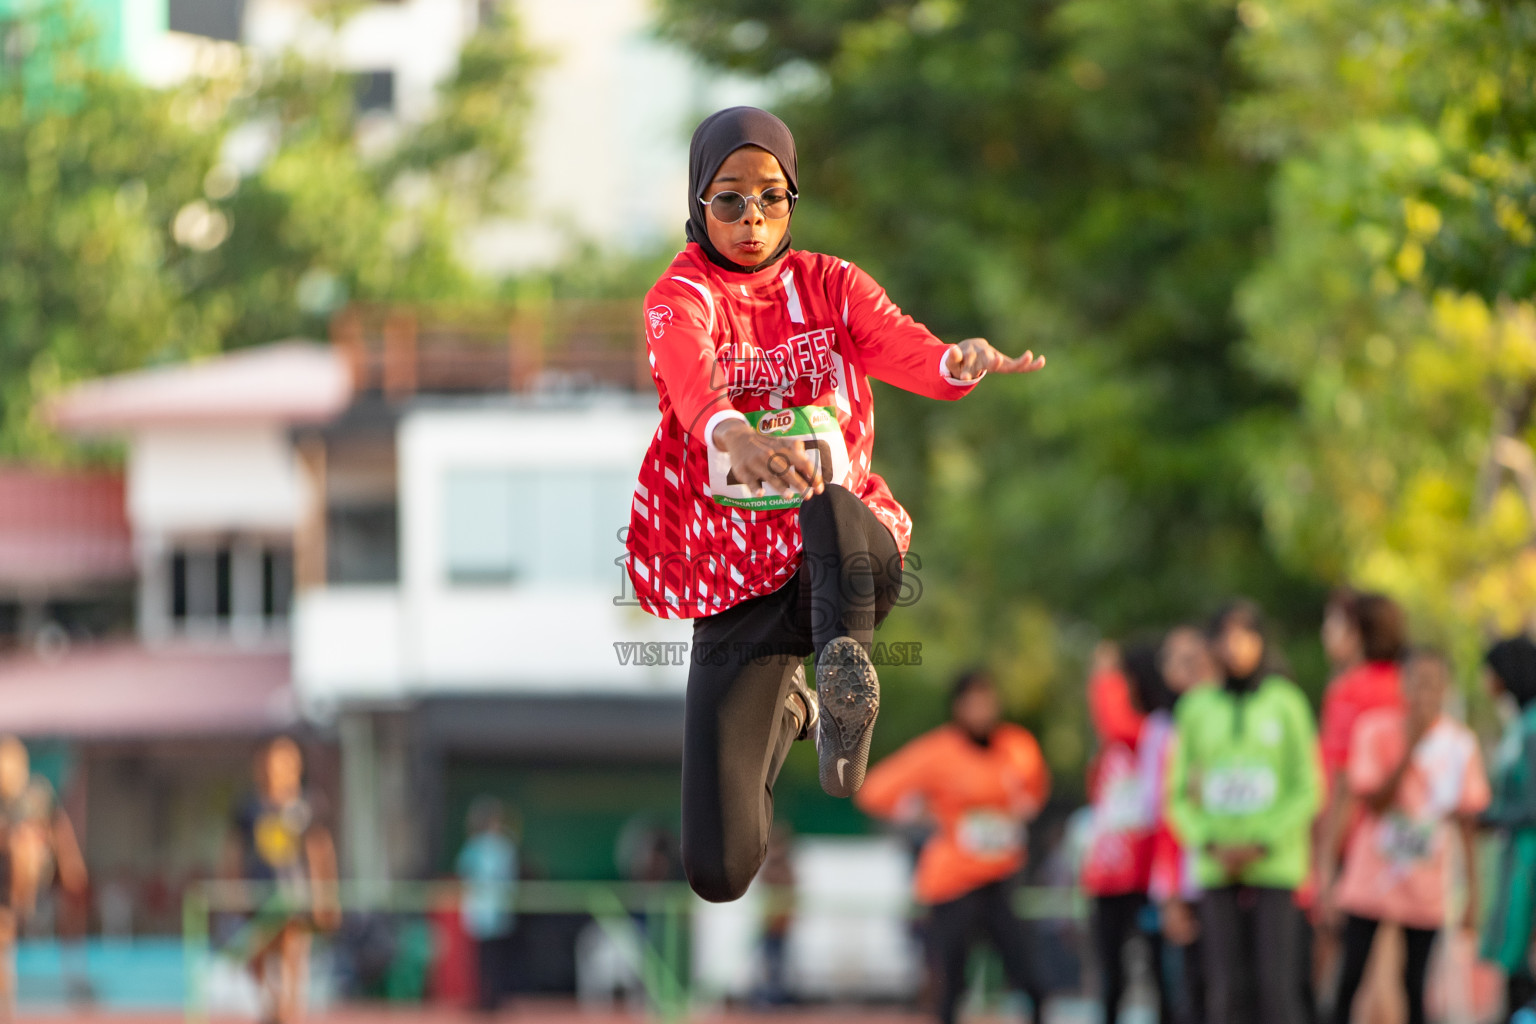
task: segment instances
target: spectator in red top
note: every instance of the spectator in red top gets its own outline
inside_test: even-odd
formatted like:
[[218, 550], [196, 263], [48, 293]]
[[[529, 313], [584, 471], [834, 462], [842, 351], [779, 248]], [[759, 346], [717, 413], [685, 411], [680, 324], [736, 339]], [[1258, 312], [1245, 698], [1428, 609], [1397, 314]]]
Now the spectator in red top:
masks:
[[1328, 798], [1322, 818], [1318, 876], [1323, 885], [1323, 904], [1326, 909], [1331, 899], [1331, 885], [1355, 810], [1344, 781], [1355, 725], [1363, 715], [1379, 709], [1401, 709], [1403, 702], [1399, 664], [1407, 649], [1406, 618], [1398, 603], [1381, 594], [1339, 592], [1331, 602], [1325, 616], [1322, 633], [1325, 650], [1339, 672], [1325, 692], [1321, 714], [1320, 741]]
[[[899, 310], [871, 278], [846, 260], [792, 249], [788, 227], [797, 196], [797, 150], [787, 126], [766, 111], [736, 106], [701, 122], [690, 147], [688, 243], [646, 297], [647, 340], [662, 420], [641, 466], [627, 539], [629, 573], [639, 605], [662, 617], [695, 618], [693, 661], [685, 700], [681, 851], [690, 884], [709, 901], [733, 900], [743, 893], [765, 857], [772, 818], [772, 787], [792, 740], [816, 735], [822, 786], [830, 795], [848, 797], [862, 784], [879, 696], [869, 651], [874, 631], [899, 596], [910, 521], [871, 466], [874, 415], [869, 376], [933, 398], [958, 399], [986, 373], [1026, 373], [1044, 366], [1032, 353], [1011, 359], [976, 337], [949, 346]], [[803, 659], [816, 655], [816, 694], [804, 685]]]
[[1091, 922], [1105, 1023], [1115, 1024], [1125, 990], [1124, 949], [1135, 938], [1145, 939], [1159, 997], [1160, 1019], [1171, 1022], [1172, 1014], [1161, 972], [1162, 944], [1148, 900], [1160, 791], [1159, 763], [1171, 725], [1168, 715], [1174, 697], [1158, 668], [1156, 646], [1135, 643], [1124, 650], [1117, 670], [1104, 661], [1089, 684], [1098, 711], [1092, 716], [1097, 726], [1129, 723], [1129, 716], [1104, 715], [1105, 709], [1118, 703], [1107, 698], [1124, 687], [1137, 728], [1099, 733], [1100, 749], [1090, 770], [1089, 795], [1093, 810], [1091, 832], [1082, 868], [1082, 885], [1093, 901]]
[[[1330, 596], [1321, 631], [1323, 646], [1336, 675], [1324, 694], [1319, 737], [1327, 796], [1315, 829], [1317, 850], [1313, 878], [1317, 891], [1318, 942], [1316, 978], [1331, 977], [1338, 951], [1341, 916], [1335, 906], [1335, 885], [1346, 841], [1360, 817], [1359, 802], [1352, 798], [1345, 777], [1357, 722], [1364, 716], [1378, 710], [1400, 710], [1403, 706], [1400, 663], [1407, 651], [1406, 615], [1398, 604], [1386, 595], [1341, 589]], [[1378, 933], [1370, 971], [1356, 1006], [1367, 1022], [1400, 1019], [1401, 941], [1394, 930]]]

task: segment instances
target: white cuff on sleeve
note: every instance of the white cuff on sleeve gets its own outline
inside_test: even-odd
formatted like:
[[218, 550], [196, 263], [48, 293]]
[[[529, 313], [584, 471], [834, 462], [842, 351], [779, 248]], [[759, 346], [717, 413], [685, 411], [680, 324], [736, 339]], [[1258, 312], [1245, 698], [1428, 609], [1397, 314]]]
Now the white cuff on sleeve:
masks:
[[969, 380], [961, 380], [951, 375], [947, 368], [948, 357], [951, 351], [958, 352], [959, 348], [958, 344], [952, 344], [941, 353], [939, 370], [942, 379], [954, 386], [965, 387], [971, 387], [985, 377], [985, 371], [975, 379]]
[[703, 440], [707, 448], [713, 445], [713, 435], [716, 428], [723, 421], [729, 419], [737, 419], [747, 423], [746, 416], [737, 410], [728, 408], [717, 412], [708, 419], [703, 435]]

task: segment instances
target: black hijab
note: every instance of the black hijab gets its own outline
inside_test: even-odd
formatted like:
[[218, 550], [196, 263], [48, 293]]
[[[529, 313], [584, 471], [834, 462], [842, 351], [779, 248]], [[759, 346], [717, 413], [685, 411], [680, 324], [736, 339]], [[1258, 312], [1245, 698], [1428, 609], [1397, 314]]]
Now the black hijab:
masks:
[[708, 237], [705, 206], [699, 201], [727, 157], [742, 146], [753, 145], [765, 150], [777, 159], [792, 191], [797, 192], [797, 158], [793, 136], [781, 120], [769, 112], [754, 107], [738, 106], [719, 111], [702, 121], [692, 136], [689, 157], [689, 216], [685, 229], [688, 240], [697, 243], [712, 262], [728, 271], [755, 272], [780, 260], [790, 247], [790, 235], [787, 230], [782, 242], [765, 260], [754, 266], [744, 266], [729, 260], [718, 251]]
[[1522, 708], [1536, 700], [1536, 645], [1527, 635], [1519, 635], [1498, 642], [1489, 649], [1485, 657], [1485, 663], [1498, 677], [1503, 687]]

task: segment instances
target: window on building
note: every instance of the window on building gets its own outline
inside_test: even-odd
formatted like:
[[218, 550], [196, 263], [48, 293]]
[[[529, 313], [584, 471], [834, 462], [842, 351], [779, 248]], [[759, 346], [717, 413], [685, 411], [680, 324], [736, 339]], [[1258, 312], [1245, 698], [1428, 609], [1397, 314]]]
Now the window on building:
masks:
[[177, 627], [215, 628], [229, 625], [233, 621], [279, 623], [289, 618], [293, 588], [293, 555], [290, 546], [266, 545], [253, 541], [177, 547], [169, 558], [170, 618]]
[[326, 542], [327, 582], [334, 584], [376, 584], [393, 583], [398, 580], [398, 515], [396, 503], [392, 499], [378, 503], [334, 505], [328, 509]]
[[523, 469], [463, 469], [450, 472], [446, 481], [445, 542], [447, 577], [451, 583], [463, 585], [525, 583], [560, 585], [611, 584], [615, 557], [623, 551], [617, 535], [626, 524], [633, 481], [628, 473], [539, 468]]
[[278, 549], [270, 548], [262, 551], [262, 616], [271, 621], [280, 621], [289, 618], [293, 589], [293, 553], [291, 549]]
[[229, 620], [232, 604], [231, 586], [232, 576], [229, 548], [208, 548], [176, 550], [171, 560], [172, 618], [179, 623]]
[[389, 69], [359, 73], [356, 77], [356, 109], [359, 114], [374, 112], [393, 113], [395, 102], [395, 73]]
[[167, 25], [170, 30], [216, 39], [237, 42], [241, 41], [245, 4], [245, 0], [167, 0]]

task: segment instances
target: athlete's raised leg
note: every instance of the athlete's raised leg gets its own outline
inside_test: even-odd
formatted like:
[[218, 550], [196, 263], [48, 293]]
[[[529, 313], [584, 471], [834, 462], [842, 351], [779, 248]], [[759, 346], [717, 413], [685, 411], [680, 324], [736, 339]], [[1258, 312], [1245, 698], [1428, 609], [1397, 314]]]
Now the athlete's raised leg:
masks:
[[817, 655], [816, 676], [821, 715], [818, 739], [821, 785], [830, 796], [849, 797], [862, 786], [879, 702], [878, 679], [869, 654], [875, 629], [894, 605], [902, 580], [901, 557], [891, 533], [863, 502], [842, 486], [829, 485], [824, 493], [807, 499], [799, 514], [805, 557], [799, 577], [809, 601], [809, 625]]
[[805, 731], [807, 711], [804, 695], [803, 659], [810, 651], [808, 636], [797, 636], [796, 588], [793, 581], [777, 592], [742, 603], [720, 614], [695, 621], [693, 658], [686, 693], [682, 793], [682, 854], [685, 872], [696, 893], [716, 903], [740, 898], [765, 858], [773, 816], [772, 787], [792, 743]]

